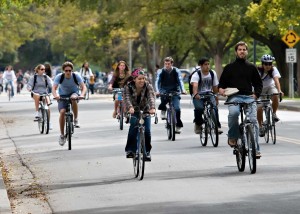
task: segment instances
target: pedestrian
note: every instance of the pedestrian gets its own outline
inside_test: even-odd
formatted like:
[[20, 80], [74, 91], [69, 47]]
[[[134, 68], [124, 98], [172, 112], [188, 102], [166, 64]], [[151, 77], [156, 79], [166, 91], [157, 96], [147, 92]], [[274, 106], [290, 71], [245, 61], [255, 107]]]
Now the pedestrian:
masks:
[[161, 97], [161, 102], [158, 108], [161, 112], [161, 119], [166, 119], [166, 105], [168, 101], [165, 96], [159, 96], [162, 94], [173, 92], [178, 92], [178, 95], [173, 96], [172, 100], [176, 113], [176, 128], [175, 132], [178, 134], [182, 133], [181, 132], [181, 128], [183, 127], [183, 124], [181, 120], [180, 98], [180, 93], [185, 94], [186, 94], [186, 92], [184, 88], [184, 82], [183, 84], [181, 73], [179, 69], [173, 66], [174, 61], [172, 57], [166, 57], [164, 60], [164, 67], [158, 72], [155, 85], [156, 89], [156, 95]]
[[[238, 88], [238, 93], [228, 96], [227, 101], [230, 102], [247, 102], [249, 103], [257, 99], [260, 95], [262, 91], [263, 84], [256, 66], [248, 61], [247, 60], [248, 51], [248, 47], [246, 43], [240, 40], [235, 46], [235, 51], [236, 57], [235, 61], [226, 65], [220, 77], [219, 84], [219, 94], [226, 96], [225, 89], [230, 88]], [[234, 147], [237, 141], [240, 137], [239, 124], [239, 117], [240, 111], [239, 106], [235, 105], [229, 105], [228, 126], [229, 127], [228, 134], [228, 142], [229, 146]], [[257, 147], [257, 157], [261, 157], [260, 148], [258, 142], [258, 133], [257, 110], [256, 103], [253, 103], [250, 108], [250, 113], [249, 117], [254, 126], [255, 139]]]

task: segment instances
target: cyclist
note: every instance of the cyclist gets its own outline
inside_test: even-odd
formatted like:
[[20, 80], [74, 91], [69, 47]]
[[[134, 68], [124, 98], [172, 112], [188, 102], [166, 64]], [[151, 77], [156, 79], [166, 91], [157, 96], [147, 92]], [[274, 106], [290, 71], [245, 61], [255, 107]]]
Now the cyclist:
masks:
[[[225, 88], [237, 88], [239, 92], [228, 97], [227, 101], [232, 102], [238, 101], [247, 102], [251, 102], [257, 99], [260, 95], [262, 91], [262, 81], [255, 65], [246, 60], [248, 53], [248, 47], [246, 43], [240, 40], [235, 46], [236, 60], [230, 64], [226, 65], [220, 77], [219, 84], [219, 93], [225, 97]], [[228, 134], [228, 142], [229, 146], [234, 147], [240, 134], [239, 129], [239, 115], [240, 113], [239, 106], [229, 105], [228, 126], [229, 127]], [[261, 156], [258, 141], [258, 129], [256, 105], [254, 102], [250, 110], [250, 119], [254, 125], [255, 140], [257, 145], [257, 156]]]
[[3, 91], [3, 72], [0, 72], [0, 95]]
[[[195, 134], [200, 134], [202, 130], [202, 128], [203, 120], [202, 115], [204, 111], [204, 99], [200, 99], [200, 94], [211, 93], [209, 92], [218, 93], [218, 84], [219, 84], [217, 75], [215, 71], [211, 70], [210, 69], [209, 59], [205, 57], [200, 59], [198, 63], [199, 67], [195, 70], [194, 74], [192, 75], [190, 83], [193, 85], [193, 102], [195, 110], [194, 111], [194, 124], [195, 122], [194, 130]], [[210, 97], [210, 100], [214, 107], [217, 119], [218, 125], [220, 129], [221, 125], [219, 121], [218, 108], [217, 109], [218, 101], [218, 97]], [[223, 131], [219, 129], [218, 132], [219, 132], [219, 134], [223, 133]], [[198, 71], [202, 75], [200, 79]], [[201, 78], [201, 82], [200, 81]]]
[[[77, 99], [83, 99], [86, 91], [86, 87], [82, 79], [79, 74], [73, 72], [73, 68], [74, 68], [72, 63], [67, 61], [67, 62], [63, 63], [62, 67], [63, 73], [58, 74], [55, 78], [53, 83], [52, 92], [54, 99], [58, 100], [58, 109], [60, 114], [59, 118], [60, 130], [61, 134], [59, 138], [59, 143], [62, 147], [65, 144], [66, 140], [64, 133], [65, 119], [65, 114], [66, 108], [68, 104], [67, 101], [60, 101], [59, 98], [62, 97], [69, 97], [74, 100], [72, 100], [72, 108], [74, 115], [74, 126], [77, 128], [81, 128], [78, 119], [78, 108]], [[78, 84], [81, 89], [81, 93], [79, 97], [79, 91]], [[56, 90], [58, 89], [58, 95]]]
[[[259, 66], [258, 68], [263, 84], [262, 94], [282, 93], [280, 84], [279, 79], [281, 76], [277, 68], [274, 66], [272, 64], [275, 59], [273, 56], [266, 54], [261, 57], [262, 66]], [[262, 138], [263, 137], [265, 132], [264, 131], [262, 125], [263, 116], [262, 105], [259, 105], [257, 111], [257, 117], [259, 125], [259, 134]], [[278, 123], [279, 119], [276, 114], [278, 108], [279, 102], [278, 94], [271, 97], [272, 101], [272, 105], [274, 121]]]
[[[134, 80], [130, 82], [123, 88], [125, 89], [124, 96], [124, 101], [128, 112], [135, 115], [135, 117], [131, 117], [126, 147], [125, 146], [126, 158], [133, 158], [136, 150], [136, 144], [137, 134], [138, 130], [135, 128], [138, 116], [138, 112], [135, 112], [135, 108], [137, 107], [142, 110], [146, 113], [153, 114], [155, 113], [155, 95], [154, 90], [152, 86], [146, 79], [145, 72], [140, 68], [133, 70], [131, 75]], [[150, 152], [152, 147], [151, 144], [151, 118], [152, 117], [148, 116], [144, 118], [145, 132], [145, 141], [147, 160], [151, 162], [151, 157]]]
[[[108, 88], [108, 90], [112, 90], [114, 88], [124, 88], [124, 86], [127, 80], [130, 76], [130, 73], [129, 68], [125, 61], [121, 60], [123, 61], [119, 61], [113, 74], [112, 78], [109, 83]], [[115, 96], [113, 97], [114, 103], [114, 109], [112, 117], [116, 119], [118, 104], [119, 106], [119, 102], [116, 98], [115, 100]]]
[[[181, 73], [179, 69], [173, 66], [174, 61], [172, 57], [166, 57], [164, 60], [164, 68], [158, 71], [156, 80], [155, 84], [156, 90], [156, 95], [158, 96], [161, 94], [167, 93], [175, 91], [180, 92], [183, 94], [186, 94], [183, 83]], [[179, 134], [181, 133], [181, 129], [183, 126], [183, 122], [182, 124], [181, 118], [180, 99], [181, 99], [180, 95], [177, 95], [173, 96], [173, 102], [176, 113], [176, 128], [175, 132]], [[161, 96], [161, 103], [158, 108], [161, 112], [161, 119], [165, 119], [166, 117], [166, 105], [168, 101], [165, 96]]]
[[[39, 119], [41, 116], [38, 111], [39, 107], [40, 95], [49, 93], [48, 88], [48, 87], [52, 87], [52, 80], [46, 75], [45, 74], [45, 67], [43, 64], [39, 64], [34, 68], [35, 73], [29, 80], [27, 84], [27, 90], [31, 92], [31, 96], [34, 100], [35, 108], [35, 120]], [[51, 103], [50, 99], [47, 97], [46, 101], [47, 105], [50, 105]], [[50, 107], [48, 110], [49, 120], [50, 121]], [[52, 126], [50, 122], [49, 124], [49, 129], [52, 129]]]
[[89, 64], [88, 62], [84, 62], [80, 70], [79, 71], [80, 74], [85, 83], [87, 83], [87, 90], [89, 90], [90, 80], [91, 77], [94, 77], [93, 73], [91, 69], [90, 67], [89, 69]]
[[10, 84], [11, 86], [11, 97], [15, 96], [14, 95], [14, 84], [13, 84], [16, 79], [16, 76], [12, 66], [10, 65], [8, 65], [5, 70], [3, 76], [3, 78], [6, 84], [5, 85], [5, 91], [7, 91], [7, 85]]
[[21, 69], [19, 69], [17, 75], [16, 73], [17, 81], [17, 92], [19, 95], [24, 86], [24, 78], [23, 73]]

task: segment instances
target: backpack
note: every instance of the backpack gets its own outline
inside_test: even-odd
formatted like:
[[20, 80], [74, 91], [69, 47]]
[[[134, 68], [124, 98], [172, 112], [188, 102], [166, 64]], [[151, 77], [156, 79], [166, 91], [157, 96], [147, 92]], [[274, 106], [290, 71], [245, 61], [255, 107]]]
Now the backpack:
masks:
[[[32, 91], [34, 89], [37, 79], [37, 74], [34, 74], [34, 80], [32, 88]], [[46, 88], [48, 88], [47, 75], [43, 75], [45, 79], [45, 84]]]
[[[79, 86], [79, 84], [76, 77], [75, 73], [72, 73], [73, 78], [75, 83], [76, 83], [77, 86]], [[63, 81], [65, 77], [64, 74], [62, 74], [59, 82], [61, 84]]]
[[[196, 72], [197, 72], [199, 76], [198, 86], [199, 88], [199, 84], [200, 86], [202, 80], [201, 77], [202, 79], [201, 75], [201, 71], [198, 67], [196, 70], [191, 73], [188, 79], [189, 83], [188, 81], [189, 85], [189, 91], [191, 96], [193, 96], [193, 85], [190, 83], [192, 75]], [[212, 81], [213, 83], [214, 78], [214, 74], [212, 70], [209, 70], [209, 72], [211, 76]]]

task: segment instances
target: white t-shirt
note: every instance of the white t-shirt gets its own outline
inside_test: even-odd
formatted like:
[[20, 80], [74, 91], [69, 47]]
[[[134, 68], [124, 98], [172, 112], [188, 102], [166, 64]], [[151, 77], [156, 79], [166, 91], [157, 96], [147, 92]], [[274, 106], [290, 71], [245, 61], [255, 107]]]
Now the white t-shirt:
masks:
[[[213, 82], [212, 84], [211, 76], [210, 72], [206, 75], [203, 74], [201, 70], [201, 79], [200, 88], [198, 84], [199, 91], [197, 92], [201, 93], [206, 92], [211, 92], [213, 86], [218, 86], [219, 82], [218, 83], [218, 78], [216, 72], [213, 70], [212, 70], [214, 75]], [[199, 77], [198, 72], [196, 72], [192, 75], [190, 83], [194, 83], [194, 82], [198, 83], [199, 81]]]
[[[275, 86], [275, 82], [273, 78], [268, 75], [268, 73], [263, 73], [263, 75], [261, 77], [263, 84], [263, 88], [268, 87]], [[275, 67], [273, 67], [273, 69], [272, 76], [275, 77], [281, 78], [281, 76], [277, 68]]]

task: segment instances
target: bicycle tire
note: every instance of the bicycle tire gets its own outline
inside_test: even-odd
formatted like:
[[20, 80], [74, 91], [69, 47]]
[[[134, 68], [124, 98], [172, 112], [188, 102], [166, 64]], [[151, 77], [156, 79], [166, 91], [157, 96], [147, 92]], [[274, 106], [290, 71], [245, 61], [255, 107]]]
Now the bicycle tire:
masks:
[[123, 130], [124, 114], [123, 111], [123, 106], [122, 102], [120, 102], [119, 111], [119, 120], [120, 130]]
[[206, 119], [203, 120], [205, 121], [202, 125], [202, 127], [200, 135], [200, 141], [202, 146], [206, 146], [207, 145], [208, 137], [208, 133], [207, 129], [208, 125], [206, 121]]
[[139, 164], [138, 159], [138, 154], [135, 154], [133, 158], [134, 175], [136, 179], [137, 178], [139, 174], [139, 169], [138, 162]]
[[166, 124], [167, 133], [168, 139], [169, 141], [172, 137], [171, 126], [171, 120], [170, 111], [171, 110], [167, 109], [167, 113]]
[[72, 148], [71, 140], [72, 138], [71, 139], [72, 135], [72, 121], [70, 115], [68, 115], [66, 119], [66, 139], [68, 142], [68, 150], [71, 150]]
[[145, 162], [146, 157], [145, 140], [144, 132], [142, 129], [139, 133], [139, 142], [140, 144], [139, 149], [139, 153], [138, 151], [139, 155], [139, 168], [138, 179], [141, 180], [144, 178]]
[[44, 110], [40, 107], [38, 111], [39, 112], [39, 116], [40, 116], [38, 119], [38, 125], [40, 134], [43, 134], [44, 132]]
[[171, 140], [174, 141], [175, 141], [175, 134], [176, 120], [176, 113], [174, 109], [172, 107], [171, 114], [171, 128], [172, 136]]
[[275, 121], [272, 114], [272, 124], [270, 126], [270, 131], [271, 139], [274, 145], [275, 143], [276, 145], [276, 128]]
[[256, 144], [253, 130], [252, 125], [247, 125], [246, 127], [246, 131], [247, 149], [248, 150], [247, 152], [248, 154], [249, 166], [251, 174], [257, 173], [256, 172]]
[[234, 151], [235, 152], [237, 165], [239, 172], [243, 172], [245, 169], [246, 153], [244, 141], [243, 143], [241, 139], [238, 139], [237, 141], [237, 145], [235, 146]]
[[209, 124], [209, 132], [212, 143], [215, 148], [216, 146], [217, 148], [219, 139], [218, 128], [217, 121], [215, 112], [213, 108], [210, 111], [210, 118], [208, 118]]
[[49, 113], [50, 113], [48, 109], [44, 109], [44, 128], [45, 134], [48, 134], [49, 132], [49, 122], [50, 124], [49, 119]]
[[263, 123], [265, 135], [264, 136], [265, 142], [267, 143], [269, 142], [270, 130], [270, 118], [271, 114], [269, 106], [265, 111], [265, 114], [266, 120], [264, 125]]

